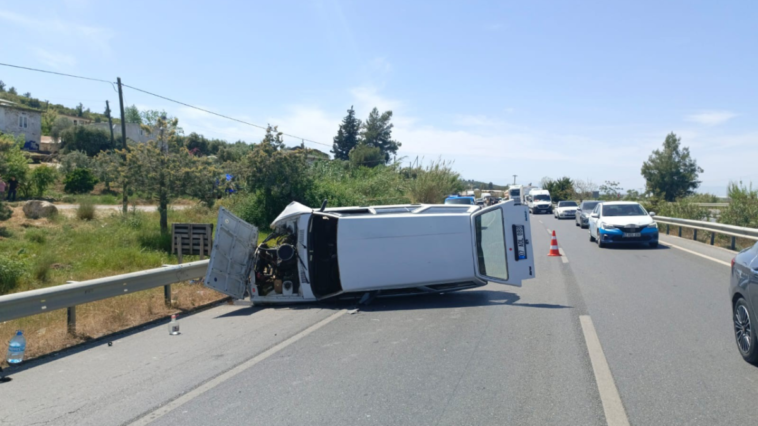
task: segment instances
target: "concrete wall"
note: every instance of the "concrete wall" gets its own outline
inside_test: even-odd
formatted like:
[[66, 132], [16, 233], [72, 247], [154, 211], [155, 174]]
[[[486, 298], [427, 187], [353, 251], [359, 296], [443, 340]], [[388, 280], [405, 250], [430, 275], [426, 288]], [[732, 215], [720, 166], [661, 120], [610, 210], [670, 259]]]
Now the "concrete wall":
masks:
[[[39, 112], [25, 110], [3, 105], [0, 105], [0, 130], [4, 133], [15, 135], [23, 134], [26, 141], [33, 141], [39, 144], [41, 136], [41, 113]], [[26, 117], [26, 127], [20, 127], [20, 117]]]
[[[142, 130], [141, 126], [136, 123], [126, 123], [126, 135], [127, 139], [131, 139], [133, 141], [141, 143], [145, 143], [150, 140], [156, 140], [157, 136]], [[89, 126], [103, 130], [109, 133], [109, 124], [106, 122], [102, 122], [96, 123], [89, 124]], [[114, 134], [117, 144], [120, 144], [121, 132], [121, 124], [114, 124]]]

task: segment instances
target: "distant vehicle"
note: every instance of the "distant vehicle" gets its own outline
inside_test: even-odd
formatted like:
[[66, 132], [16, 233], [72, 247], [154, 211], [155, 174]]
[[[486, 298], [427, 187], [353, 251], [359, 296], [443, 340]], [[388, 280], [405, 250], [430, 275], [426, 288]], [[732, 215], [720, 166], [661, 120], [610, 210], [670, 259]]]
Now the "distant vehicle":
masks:
[[482, 209], [465, 205], [401, 205], [312, 209], [294, 201], [271, 224], [272, 231], [263, 243], [258, 244], [258, 229], [221, 208], [219, 212], [217, 230], [205, 281], [206, 286], [238, 299], [249, 295], [254, 303], [285, 303], [306, 302], [338, 297], [354, 297], [370, 293], [376, 296], [391, 296], [448, 292], [483, 286], [492, 283], [521, 286], [522, 281], [535, 277], [531, 230], [526, 208], [510, 202]]
[[575, 218], [578, 206], [575, 201], [559, 201], [554, 209], [554, 217], [558, 219]]
[[733, 319], [735, 338], [738, 350], [744, 360], [758, 366], [758, 332], [755, 328], [758, 324], [753, 322], [758, 314], [758, 257], [758, 242], [752, 248], [746, 249], [737, 254], [731, 263], [731, 269], [730, 292], [733, 309]]
[[475, 205], [476, 203], [474, 197], [468, 196], [449, 196], [444, 200], [444, 204], [458, 204]]
[[589, 219], [589, 238], [591, 242], [597, 242], [598, 246], [602, 248], [610, 244], [645, 243], [654, 248], [658, 246], [658, 239], [659, 235], [657, 224], [652, 217], [655, 213], [648, 213], [638, 202], [600, 202], [592, 212]]
[[552, 208], [551, 197], [549, 191], [545, 190], [532, 190], [528, 196], [528, 207], [531, 213], [535, 214], [544, 213], [552, 213]]
[[515, 201], [518, 204], [525, 204], [522, 199], [521, 196], [521, 186], [519, 185], [513, 185], [515, 186], [511, 186], [508, 190], [508, 198]]
[[575, 222], [576, 226], [580, 226], [582, 228], [586, 228], [588, 225], [589, 217], [591, 213], [599, 202], [595, 200], [584, 200], [580, 205], [575, 216]]
[[485, 205], [485, 200], [481, 198], [479, 198], [475, 200], [476, 205], [483, 206]]

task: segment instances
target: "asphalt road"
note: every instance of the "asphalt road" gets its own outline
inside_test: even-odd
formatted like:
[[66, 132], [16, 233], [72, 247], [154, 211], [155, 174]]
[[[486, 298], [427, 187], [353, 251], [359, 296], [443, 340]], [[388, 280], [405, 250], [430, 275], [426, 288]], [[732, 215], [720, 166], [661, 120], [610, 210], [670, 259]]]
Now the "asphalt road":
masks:
[[[535, 245], [537, 277], [520, 288], [498, 285], [443, 295], [378, 300], [354, 314], [345, 313], [351, 304], [321, 304], [292, 308], [255, 308], [225, 305], [180, 319], [182, 336], [169, 336], [164, 323], [118, 338], [110, 348], [104, 342], [36, 362], [12, 374], [13, 381], [0, 384], [0, 424], [104, 425], [109, 424], [201, 425], [214, 424], [319, 425], [486, 425], [490, 424], [579, 425], [681, 425], [754, 424], [758, 416], [755, 392], [758, 370], [740, 359], [732, 337], [728, 285], [730, 252], [672, 237], [663, 239], [667, 246], [600, 249], [588, 241], [587, 231], [547, 216], [533, 216], [532, 239]], [[556, 229], [563, 257], [548, 257], [549, 230]]]

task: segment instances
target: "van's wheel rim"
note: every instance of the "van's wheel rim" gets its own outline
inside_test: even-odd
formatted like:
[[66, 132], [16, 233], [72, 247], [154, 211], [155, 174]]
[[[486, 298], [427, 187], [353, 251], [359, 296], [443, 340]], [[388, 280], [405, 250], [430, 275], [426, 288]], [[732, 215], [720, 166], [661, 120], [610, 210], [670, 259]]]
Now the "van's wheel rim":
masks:
[[749, 353], [752, 346], [752, 341], [751, 326], [749, 314], [745, 306], [741, 305], [736, 308], [734, 315], [735, 332], [738, 345], [743, 353]]

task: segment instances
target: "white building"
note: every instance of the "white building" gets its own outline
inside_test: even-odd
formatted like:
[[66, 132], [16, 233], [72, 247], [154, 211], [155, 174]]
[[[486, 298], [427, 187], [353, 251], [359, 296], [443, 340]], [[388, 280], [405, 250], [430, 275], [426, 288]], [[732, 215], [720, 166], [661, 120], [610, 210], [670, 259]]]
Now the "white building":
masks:
[[26, 142], [33, 142], [39, 145], [41, 136], [41, 111], [2, 99], [0, 99], [0, 132], [16, 136], [22, 134]]
[[[145, 131], [139, 123], [126, 123], [126, 137], [134, 142], [145, 143], [150, 140], [158, 140], [158, 131], [149, 132]], [[114, 137], [118, 145], [120, 146], [121, 132], [121, 124], [113, 124]], [[101, 122], [99, 123], [93, 123], [88, 125], [94, 128], [101, 129], [109, 133], [110, 131], [108, 122]]]

